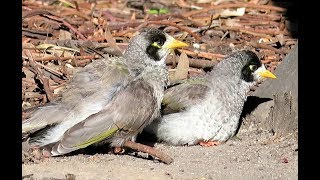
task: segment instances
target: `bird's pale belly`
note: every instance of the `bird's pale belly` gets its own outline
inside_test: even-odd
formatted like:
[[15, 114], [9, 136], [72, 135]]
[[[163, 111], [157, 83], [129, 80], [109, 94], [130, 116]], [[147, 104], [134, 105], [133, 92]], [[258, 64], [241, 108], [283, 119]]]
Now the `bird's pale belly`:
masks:
[[240, 112], [237, 112], [234, 108], [230, 109], [226, 109], [224, 106], [220, 105], [220, 107], [217, 102], [215, 105], [198, 107], [198, 110], [195, 110], [193, 114], [193, 120], [189, 119], [195, 122], [193, 129], [197, 132], [194, 132], [194, 138], [198, 141], [225, 141], [234, 135], [238, 125]]

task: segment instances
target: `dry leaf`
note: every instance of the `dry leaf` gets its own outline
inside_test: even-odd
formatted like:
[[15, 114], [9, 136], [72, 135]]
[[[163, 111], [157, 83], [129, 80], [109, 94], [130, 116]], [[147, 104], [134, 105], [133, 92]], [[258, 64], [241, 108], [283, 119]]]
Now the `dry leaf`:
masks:
[[72, 38], [72, 34], [69, 32], [64, 30], [60, 30], [58, 39], [61, 40], [71, 40]]
[[173, 78], [172, 81], [176, 81], [186, 79], [188, 75], [189, 64], [189, 60], [187, 56], [184, 52], [182, 52], [179, 58], [178, 64]]
[[70, 2], [69, 2], [65, 0], [58, 0], [63, 6], [68, 7], [76, 8], [76, 6]]
[[220, 14], [221, 17], [225, 17], [236, 16], [243, 16], [245, 13], [245, 9], [244, 7], [242, 8], [238, 8], [235, 10], [231, 10], [227, 9], [222, 11]]
[[26, 67], [22, 67], [22, 70], [25, 75], [26, 79], [31, 79], [32, 81], [35, 76], [35, 74], [27, 68]]
[[242, 25], [238, 22], [241, 20], [237, 19], [235, 19], [231, 18], [233, 19], [226, 19], [224, 23], [226, 26], [234, 27], [238, 27]]
[[23, 41], [22, 45], [22, 49], [31, 48], [35, 48], [35, 46], [31, 43], [24, 43]]
[[120, 49], [116, 43], [116, 41], [114, 37], [112, 35], [109, 29], [106, 29], [105, 32], [105, 37], [107, 41], [111, 48], [116, 49], [114, 50], [119, 51], [119, 55], [123, 54], [122, 53], [122, 50]]
[[285, 43], [285, 39], [283, 34], [279, 34], [274, 37], [276, 37], [278, 41], [281, 45], [282, 47]]

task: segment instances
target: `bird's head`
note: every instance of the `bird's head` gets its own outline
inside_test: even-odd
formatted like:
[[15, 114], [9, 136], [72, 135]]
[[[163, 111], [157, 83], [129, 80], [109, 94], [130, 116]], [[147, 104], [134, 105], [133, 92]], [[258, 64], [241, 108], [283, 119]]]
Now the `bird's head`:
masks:
[[[170, 52], [170, 50], [177, 48], [185, 47], [189, 45], [181, 41], [174, 39], [173, 37], [162, 31], [154, 28], [146, 28], [140, 32], [140, 34], [133, 37], [127, 49], [125, 54], [126, 54], [132, 58], [133, 56], [137, 56], [144, 57], [144, 61], [149, 60], [163, 64], [167, 56]], [[136, 54], [131, 53], [136, 51]], [[143, 56], [147, 56], [149, 58], [147, 58]]]
[[244, 51], [239, 52], [238, 56], [242, 61], [244, 65], [243, 66], [241, 72], [241, 78], [246, 81], [249, 82], [254, 82], [252, 81], [259, 82], [265, 78], [270, 78], [274, 79], [277, 77], [276, 76], [265, 68], [264, 64], [261, 63], [261, 62], [255, 53], [251, 51], [247, 50], [242, 50]]

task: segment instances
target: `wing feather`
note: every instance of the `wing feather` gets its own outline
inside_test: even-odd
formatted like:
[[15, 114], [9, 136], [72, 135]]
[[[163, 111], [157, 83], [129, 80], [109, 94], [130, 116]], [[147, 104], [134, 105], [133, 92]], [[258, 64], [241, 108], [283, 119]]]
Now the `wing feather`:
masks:
[[[53, 155], [58, 155], [63, 154], [85, 147], [103, 140], [107, 140], [113, 144], [110, 145], [120, 144], [121, 146], [124, 141], [141, 132], [144, 127], [152, 121], [154, 114], [158, 112], [160, 108], [154, 95], [153, 88], [147, 83], [141, 80], [137, 80], [131, 82], [124, 90], [120, 91], [112, 101], [101, 111], [89, 117], [85, 120], [77, 124], [64, 133], [63, 139], [53, 147], [52, 152]], [[121, 139], [123, 142], [113, 142], [113, 141]]]

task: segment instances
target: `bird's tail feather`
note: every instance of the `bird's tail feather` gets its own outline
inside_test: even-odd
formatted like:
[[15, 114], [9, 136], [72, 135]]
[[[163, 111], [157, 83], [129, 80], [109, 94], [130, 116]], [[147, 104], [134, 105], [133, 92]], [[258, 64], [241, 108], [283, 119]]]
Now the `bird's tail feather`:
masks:
[[67, 109], [63, 107], [59, 104], [53, 104], [51, 103], [45, 106], [40, 106], [24, 112], [29, 113], [30, 118], [27, 119], [22, 122], [22, 133], [31, 133], [39, 130], [49, 125], [57, 124], [58, 123], [63, 121], [66, 116], [67, 110]]

